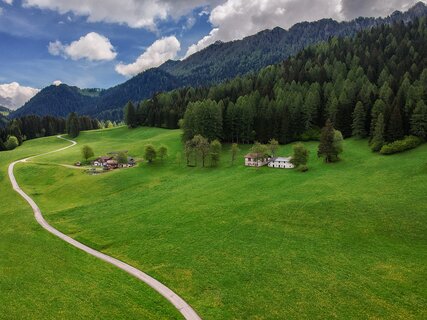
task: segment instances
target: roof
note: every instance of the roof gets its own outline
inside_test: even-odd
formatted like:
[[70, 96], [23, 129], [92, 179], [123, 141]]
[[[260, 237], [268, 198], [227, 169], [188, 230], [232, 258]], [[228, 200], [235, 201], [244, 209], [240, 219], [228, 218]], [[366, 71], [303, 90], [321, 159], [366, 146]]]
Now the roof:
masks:
[[110, 160], [113, 158], [109, 156], [102, 156], [97, 159], [97, 160], [106, 161]]
[[277, 157], [271, 160], [274, 162], [276, 161], [279, 162], [290, 162], [292, 158], [290, 157]]
[[255, 153], [250, 153], [246, 155], [243, 157], [248, 158], [265, 158], [269, 157], [267, 155], [263, 155], [258, 153], [259, 154]]

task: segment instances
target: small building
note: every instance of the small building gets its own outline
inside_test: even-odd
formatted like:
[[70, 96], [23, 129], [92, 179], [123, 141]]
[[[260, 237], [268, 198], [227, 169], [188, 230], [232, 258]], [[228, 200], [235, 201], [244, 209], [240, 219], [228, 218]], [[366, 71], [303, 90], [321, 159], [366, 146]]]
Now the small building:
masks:
[[103, 166], [106, 167], [111, 170], [111, 169], [115, 169], [118, 168], [118, 162], [117, 160], [109, 159], [111, 160], [107, 160], [106, 164]]
[[270, 159], [272, 160], [268, 163], [268, 167], [277, 168], [289, 169], [294, 168], [294, 166], [291, 161], [292, 158], [290, 157], [277, 157], [277, 158]]
[[94, 160], [92, 164], [95, 166], [100, 166], [98, 167], [106, 166], [108, 161], [114, 160], [113, 159], [113, 157], [107, 156], [102, 156]]
[[264, 165], [268, 164], [271, 159], [271, 157], [259, 154], [254, 153], [250, 153], [246, 155], [245, 156], [245, 166], [258, 167], [264, 166]]

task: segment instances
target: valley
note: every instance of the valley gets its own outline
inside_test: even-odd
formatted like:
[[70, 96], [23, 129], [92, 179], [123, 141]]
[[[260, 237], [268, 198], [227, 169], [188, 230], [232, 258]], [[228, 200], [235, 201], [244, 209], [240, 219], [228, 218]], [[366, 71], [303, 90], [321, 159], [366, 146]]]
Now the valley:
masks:
[[[307, 143], [310, 150], [309, 171], [303, 174], [294, 171], [248, 168], [243, 166], [243, 156], [248, 149], [242, 147], [235, 165], [231, 167], [229, 150], [225, 147], [219, 168], [187, 168], [183, 162], [179, 130], [143, 128], [130, 130], [124, 127], [83, 133], [76, 140], [80, 146], [87, 143], [99, 154], [124, 147], [137, 155], [142, 155], [145, 143], [167, 145], [170, 155], [164, 162], [144, 163], [135, 168], [97, 176], [89, 176], [80, 171], [57, 166], [58, 163], [71, 163], [80, 158], [80, 149], [76, 147], [37, 159], [44, 164], [30, 163], [16, 165], [16, 176], [25, 191], [38, 203], [49, 223], [79, 241], [140, 268], [181, 294], [204, 319], [232, 319], [297, 317], [352, 318], [356, 316], [413, 319], [425, 317], [422, 305], [426, 298], [423, 292], [425, 268], [425, 228], [424, 191], [426, 187], [426, 145], [403, 154], [388, 157], [372, 154], [365, 140], [346, 140], [341, 162], [329, 166], [316, 157], [317, 143]], [[53, 137], [32, 142], [59, 144]], [[280, 148], [282, 154], [291, 154], [290, 144]]]

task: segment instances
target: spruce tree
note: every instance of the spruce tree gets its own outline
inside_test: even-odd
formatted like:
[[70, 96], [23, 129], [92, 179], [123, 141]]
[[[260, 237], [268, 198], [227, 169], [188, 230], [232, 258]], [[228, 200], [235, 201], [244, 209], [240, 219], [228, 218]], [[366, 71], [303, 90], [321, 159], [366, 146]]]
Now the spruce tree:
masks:
[[328, 119], [326, 122], [325, 127], [322, 129], [320, 137], [320, 143], [318, 149], [318, 157], [323, 157], [326, 163], [329, 163], [335, 161], [333, 160], [337, 158], [337, 153], [335, 149], [334, 144], [335, 131], [331, 121]]
[[133, 128], [137, 127], [137, 117], [135, 108], [132, 102], [130, 101], [126, 104], [124, 112], [125, 116], [125, 122], [129, 128]]
[[363, 138], [366, 137], [366, 131], [365, 127], [366, 117], [366, 113], [363, 104], [359, 101], [356, 105], [355, 109], [353, 113], [352, 134], [354, 136], [359, 138]]
[[371, 139], [370, 146], [372, 150], [372, 151], [377, 152], [381, 149], [385, 142], [384, 134], [385, 130], [384, 117], [382, 113], [380, 113], [377, 119], [373, 134], [372, 141]]
[[80, 132], [80, 128], [79, 119], [76, 113], [73, 112], [69, 114], [67, 118], [66, 125], [68, 135], [72, 138], [74, 138], [78, 136]]
[[402, 118], [399, 106], [396, 105], [393, 110], [390, 117], [387, 132], [387, 142], [391, 142], [402, 139], [404, 136], [403, 126], [402, 122]]
[[411, 118], [411, 133], [421, 138], [426, 139], [427, 139], [427, 107], [424, 101], [418, 101], [417, 106], [414, 111]]

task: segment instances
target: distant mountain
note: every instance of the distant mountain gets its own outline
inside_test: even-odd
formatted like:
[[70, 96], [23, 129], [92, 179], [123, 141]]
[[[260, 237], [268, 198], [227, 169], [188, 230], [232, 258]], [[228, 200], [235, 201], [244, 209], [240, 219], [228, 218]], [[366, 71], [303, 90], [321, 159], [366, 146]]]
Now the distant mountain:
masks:
[[338, 22], [331, 19], [324, 19], [314, 22], [306, 22], [298, 23], [287, 31], [278, 27], [271, 30], [266, 30], [240, 40], [224, 43], [218, 42], [196, 53], [182, 61], [169, 61], [157, 68], [148, 70], [119, 85], [93, 95], [84, 94], [84, 90], [64, 85], [47, 87], [41, 91], [21, 108], [11, 115], [15, 117], [30, 114], [65, 116], [71, 111], [100, 118], [117, 120], [122, 117], [121, 109], [128, 100], [136, 102], [150, 97], [155, 93], [185, 86], [206, 86], [252, 72], [255, 72], [268, 65], [277, 63], [298, 52], [307, 46], [326, 40], [334, 36], [351, 36], [364, 29], [400, 21], [409, 22], [421, 16], [427, 16], [427, 8], [425, 4], [420, 2], [406, 12], [395, 12], [387, 18], [358, 18], [349, 22]]
[[10, 114], [12, 118], [20, 117], [25, 115], [34, 114], [42, 116], [46, 115], [50, 115], [58, 117], [64, 117], [71, 112], [75, 111], [80, 112], [95, 104], [96, 104], [97, 98], [89, 95], [83, 94], [81, 89], [77, 87], [72, 87], [65, 84], [61, 84], [57, 86], [53, 85], [47, 87], [42, 90], [31, 99], [22, 107]]
[[7, 113], [7, 114], [11, 112], [11, 110], [6, 107], [0, 105], [0, 113]]

